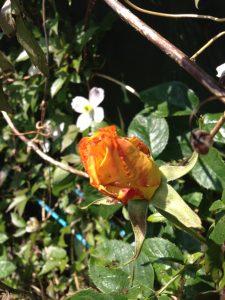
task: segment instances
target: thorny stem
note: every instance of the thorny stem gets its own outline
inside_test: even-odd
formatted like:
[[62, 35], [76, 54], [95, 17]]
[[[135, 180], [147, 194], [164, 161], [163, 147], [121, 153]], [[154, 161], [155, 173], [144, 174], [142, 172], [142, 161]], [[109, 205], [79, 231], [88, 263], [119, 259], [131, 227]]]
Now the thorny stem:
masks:
[[190, 14], [173, 14], [158, 12], [144, 9], [134, 4], [128, 0], [124, 0], [128, 5], [137, 11], [138, 11], [142, 13], [160, 17], [170, 18], [177, 19], [189, 18], [202, 19], [211, 20], [215, 22], [225, 22], [225, 18], [220, 18], [208, 15]]
[[224, 31], [222, 32], [221, 32], [212, 38], [203, 46], [193, 55], [190, 59], [194, 61], [194, 59], [195, 61], [197, 57], [205, 50], [214, 42], [222, 36], [225, 35], [225, 31]]
[[195, 79], [208, 89], [211, 92], [216, 96], [220, 97], [224, 97], [222, 100], [225, 104], [225, 90], [216, 83], [211, 76], [210, 76], [194, 62], [184, 53], [153, 29], [137, 17], [129, 10], [122, 4], [117, 0], [104, 0], [118, 15], [147, 39], [172, 59]]
[[58, 161], [49, 156], [39, 149], [39, 148], [35, 143], [28, 139], [23, 135], [21, 135], [21, 134], [15, 126], [9, 116], [5, 111], [1, 111], [3, 117], [15, 135], [21, 140], [29, 147], [35, 152], [43, 159], [46, 161], [47, 161], [53, 165], [73, 174], [78, 175], [83, 177], [88, 178], [88, 177], [87, 173], [84, 172], [76, 169], [72, 167]]

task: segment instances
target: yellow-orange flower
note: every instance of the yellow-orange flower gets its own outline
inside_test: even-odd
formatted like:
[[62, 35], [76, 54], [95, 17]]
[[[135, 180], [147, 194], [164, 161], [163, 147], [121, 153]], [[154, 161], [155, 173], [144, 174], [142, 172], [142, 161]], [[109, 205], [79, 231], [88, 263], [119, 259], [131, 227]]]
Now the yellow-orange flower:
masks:
[[79, 148], [80, 156], [86, 171], [90, 177], [90, 183], [102, 193], [119, 200], [125, 204], [130, 200], [135, 199], [145, 199], [150, 200], [160, 184], [161, 178], [160, 172], [157, 166], [153, 160], [147, 147], [142, 141], [134, 137], [121, 137], [117, 135], [116, 128], [114, 125], [99, 129], [93, 136], [82, 138], [79, 144]]

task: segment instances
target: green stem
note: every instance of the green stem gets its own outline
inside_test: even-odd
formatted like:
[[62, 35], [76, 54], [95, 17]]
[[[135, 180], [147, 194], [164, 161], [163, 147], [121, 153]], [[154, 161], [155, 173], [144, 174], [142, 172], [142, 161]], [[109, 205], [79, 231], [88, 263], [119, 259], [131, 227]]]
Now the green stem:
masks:
[[170, 285], [180, 277], [185, 269], [185, 267], [183, 267], [179, 272], [164, 285], [161, 289], [156, 292], [155, 293], [156, 296], [159, 296], [166, 290], [169, 285]]

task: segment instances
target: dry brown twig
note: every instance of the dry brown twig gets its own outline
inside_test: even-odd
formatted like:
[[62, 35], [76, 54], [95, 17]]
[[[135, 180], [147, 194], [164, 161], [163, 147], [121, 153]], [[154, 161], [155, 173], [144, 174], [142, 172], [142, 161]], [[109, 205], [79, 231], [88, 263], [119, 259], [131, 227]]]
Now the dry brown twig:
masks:
[[72, 167], [58, 161], [49, 156], [42, 151], [40, 149], [35, 143], [28, 139], [22, 134], [18, 130], [15, 126], [7, 113], [3, 111], [1, 111], [4, 118], [8, 125], [16, 136], [21, 140], [29, 147], [35, 152], [43, 159], [51, 164], [64, 170], [73, 174], [84, 177], [88, 178], [88, 177], [87, 173], [84, 172], [76, 169]]

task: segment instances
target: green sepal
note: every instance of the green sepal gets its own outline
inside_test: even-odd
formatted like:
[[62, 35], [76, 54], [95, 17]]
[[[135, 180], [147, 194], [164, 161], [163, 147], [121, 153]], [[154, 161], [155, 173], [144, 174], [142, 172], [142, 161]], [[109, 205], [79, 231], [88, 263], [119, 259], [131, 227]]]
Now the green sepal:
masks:
[[201, 221], [197, 214], [189, 207], [181, 197], [171, 186], [167, 184], [165, 179], [163, 179], [158, 189], [151, 200], [151, 204], [153, 204], [160, 212], [165, 212], [166, 216], [167, 217], [171, 216], [172, 222], [174, 219], [176, 220], [182, 225], [188, 228], [193, 228], [200, 229], [201, 227]]
[[177, 166], [169, 165], [164, 165], [159, 168], [162, 174], [166, 177], [167, 181], [170, 181], [175, 180], [183, 176], [189, 172], [195, 165], [198, 159], [198, 153], [195, 151], [194, 151], [191, 157], [182, 165], [175, 165]]
[[130, 261], [130, 262], [138, 258], [145, 238], [147, 225], [147, 213], [149, 204], [149, 200], [143, 200], [137, 199], [139, 200], [132, 200], [128, 201], [128, 212], [135, 238], [135, 252], [133, 257]]
[[104, 198], [97, 199], [88, 204], [84, 206], [80, 206], [80, 209], [86, 209], [91, 206], [94, 205], [104, 205], [108, 206], [113, 205], [121, 205], [121, 203], [117, 200], [113, 198], [106, 196], [107, 197], [102, 197]]

